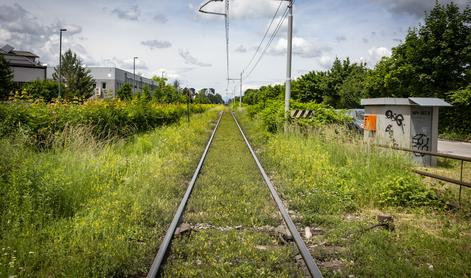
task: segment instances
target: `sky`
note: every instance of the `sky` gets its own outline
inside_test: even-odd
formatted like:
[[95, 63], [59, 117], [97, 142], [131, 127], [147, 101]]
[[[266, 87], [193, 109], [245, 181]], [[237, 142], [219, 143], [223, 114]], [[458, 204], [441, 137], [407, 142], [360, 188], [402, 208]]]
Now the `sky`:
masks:
[[[7, 43], [19, 50], [30, 51], [40, 56], [41, 63], [54, 66], [58, 63], [59, 43], [59, 28], [66, 28], [63, 39], [63, 51], [70, 49], [78, 54], [86, 66], [118, 67], [133, 72], [133, 57], [137, 56], [136, 72], [146, 77], [162, 74], [171, 81], [178, 79], [184, 87], [192, 87], [198, 89], [211, 87], [225, 97], [232, 95], [239, 85], [237, 81], [230, 82], [226, 96], [226, 43], [224, 17], [199, 13], [198, 8], [208, 0], [60, 0], [0, 0], [0, 47]], [[390, 55], [391, 49], [403, 40], [408, 30], [422, 23], [426, 12], [433, 7], [436, 0], [296, 0], [294, 4], [293, 66], [293, 79], [312, 70], [327, 70], [336, 57], [343, 58], [349, 57], [352, 62], [364, 62], [371, 68], [384, 56]], [[252, 70], [254, 63], [249, 64], [277, 10], [279, 11], [270, 30], [274, 30], [286, 8], [287, 1], [267, 0], [230, 0], [229, 33], [229, 61], [231, 78], [239, 78], [241, 72], [245, 69], [243, 89], [254, 88], [264, 85], [284, 82], [286, 74], [287, 24], [286, 19], [256, 67]], [[211, 2], [205, 10], [224, 12], [224, 2]], [[454, 0], [460, 7], [464, 7], [468, 0]], [[451, 0], [441, 0], [442, 4]], [[266, 49], [263, 43], [261, 49]]]

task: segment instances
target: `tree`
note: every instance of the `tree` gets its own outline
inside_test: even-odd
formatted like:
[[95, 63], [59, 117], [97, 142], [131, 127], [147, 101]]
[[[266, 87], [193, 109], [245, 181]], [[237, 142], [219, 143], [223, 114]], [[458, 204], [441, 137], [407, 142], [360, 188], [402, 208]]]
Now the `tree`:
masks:
[[453, 107], [443, 109], [441, 117], [440, 122], [441, 127], [447, 132], [453, 132], [461, 134], [466, 134], [469, 136], [471, 133], [471, 117], [469, 116], [469, 112], [471, 109], [471, 84], [469, 86], [461, 90], [453, 91], [448, 93], [448, 99], [453, 106]]
[[425, 25], [409, 30], [404, 43], [392, 49], [392, 56], [381, 60], [373, 71], [368, 74], [365, 83], [366, 90], [369, 96], [375, 97], [386, 96], [404, 97], [415, 96], [447, 98], [447, 92], [464, 88], [471, 82], [471, 8], [466, 8], [462, 12], [456, 4], [439, 5], [438, 0], [434, 7], [425, 19]]
[[13, 89], [14, 85], [13, 84], [13, 72], [12, 72], [8, 63], [3, 56], [4, 55], [0, 55], [0, 100], [6, 100]]
[[145, 102], [148, 102], [152, 100], [152, 97], [149, 86], [148, 85], [144, 85], [142, 91], [141, 99]]
[[293, 82], [292, 95], [293, 98], [302, 102], [307, 102], [314, 101], [312, 102], [322, 103], [327, 83], [327, 73], [322, 71], [312, 71], [297, 79]]
[[337, 108], [351, 108], [359, 106], [360, 100], [364, 93], [363, 82], [368, 71], [364, 63], [359, 64], [350, 62], [349, 58], [342, 60], [336, 58], [330, 70], [326, 71], [312, 71], [293, 81], [292, 98], [301, 102], [309, 102], [324, 103]]
[[122, 85], [117, 92], [117, 97], [121, 100], [128, 100], [132, 99], [132, 88], [130, 84], [126, 83]]
[[[56, 82], [51, 80], [35, 80], [37, 81], [30, 82], [26, 84], [23, 88], [23, 91], [34, 99], [42, 99], [46, 102], [50, 102], [55, 98], [58, 96], [58, 87]], [[61, 90], [65, 90], [63, 84]]]
[[182, 92], [180, 88], [180, 84], [178, 80], [176, 80], [171, 84], [166, 83], [169, 81], [165, 78], [154, 76], [152, 79], [158, 83], [158, 87], [154, 91], [154, 98], [157, 102], [164, 103], [186, 103], [186, 96]]
[[[94, 86], [95, 82], [92, 77], [89, 70], [83, 67], [81, 61], [76, 54], [69, 49], [62, 55], [61, 80], [65, 84], [65, 89], [62, 96], [66, 99], [70, 99], [76, 97], [82, 99], [87, 99], [93, 95]], [[57, 66], [53, 75], [54, 80], [59, 80], [59, 69]]]

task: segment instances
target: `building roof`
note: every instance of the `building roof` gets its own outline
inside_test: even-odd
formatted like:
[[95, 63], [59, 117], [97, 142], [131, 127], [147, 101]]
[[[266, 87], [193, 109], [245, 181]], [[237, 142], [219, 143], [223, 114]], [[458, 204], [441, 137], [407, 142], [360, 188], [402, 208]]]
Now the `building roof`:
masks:
[[419, 106], [433, 106], [444, 107], [448, 107], [452, 106], [452, 105], [441, 99], [437, 98], [420, 98], [412, 97], [408, 99]]
[[366, 106], [383, 106], [387, 105], [402, 106], [413, 106], [436, 107], [448, 107], [452, 105], [439, 98], [420, 98], [413, 97], [409, 98], [377, 98], [361, 99], [361, 105]]
[[361, 99], [361, 105], [365, 106], [376, 105], [410, 105], [410, 103], [409, 99], [405, 98], [370, 98], [368, 99]]
[[36, 59], [40, 57], [31, 52], [27, 51], [17, 51], [11, 46], [7, 44], [1, 48], [0, 49], [0, 54], [4, 56], [5, 60], [7, 61], [10, 66], [25, 67], [38, 67], [43, 68], [43, 66], [38, 63], [40, 62]]
[[31, 52], [25, 51], [19, 51], [13, 50], [15, 51], [11, 51], [16, 55], [25, 57], [38, 58], [40, 57], [35, 54]]

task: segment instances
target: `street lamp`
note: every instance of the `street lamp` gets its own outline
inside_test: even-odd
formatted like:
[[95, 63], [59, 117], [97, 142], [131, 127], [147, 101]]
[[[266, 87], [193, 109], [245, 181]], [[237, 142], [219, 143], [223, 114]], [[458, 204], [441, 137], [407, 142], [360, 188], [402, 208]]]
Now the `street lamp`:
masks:
[[133, 60], [133, 95], [135, 95], [136, 80], [135, 71], [135, 67], [136, 59], [138, 59], [138, 57], [134, 57]]
[[58, 96], [60, 99], [61, 95], [61, 81], [62, 77], [61, 73], [62, 49], [62, 32], [66, 32], [68, 30], [64, 28], [61, 28], [60, 31], [60, 43], [59, 60], [59, 70], [58, 87]]

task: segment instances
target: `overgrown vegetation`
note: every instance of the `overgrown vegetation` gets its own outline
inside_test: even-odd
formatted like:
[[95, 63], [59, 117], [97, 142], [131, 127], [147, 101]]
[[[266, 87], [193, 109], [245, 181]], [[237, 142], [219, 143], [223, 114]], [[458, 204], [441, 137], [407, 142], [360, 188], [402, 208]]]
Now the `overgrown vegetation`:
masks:
[[[0, 277], [24, 276], [45, 277], [51, 276], [84, 277], [110, 277], [139, 276], [146, 273], [177, 204], [185, 189], [183, 185], [188, 181], [209, 135], [210, 123], [215, 120], [218, 111], [212, 110], [210, 112], [193, 116], [190, 124], [184, 122], [121, 140], [105, 141], [96, 139], [94, 129], [86, 126], [69, 126], [50, 135], [54, 143], [50, 150], [38, 152], [29, 145], [35, 138], [19, 129], [9, 133], [0, 140], [0, 234]], [[66, 107], [79, 115], [73, 115], [72, 119], [83, 118], [82, 109], [92, 109], [106, 104], [94, 102], [84, 107]], [[65, 107], [55, 109], [41, 105], [41, 109], [51, 109], [49, 114], [60, 113]], [[101, 107], [103, 113], [111, 111]]]
[[[239, 113], [241, 120], [279, 192], [288, 205], [300, 231], [306, 227], [317, 228], [317, 234], [307, 241], [325, 276], [406, 277], [427, 277], [434, 276], [461, 277], [470, 275], [468, 266], [471, 262], [470, 248], [471, 228], [469, 220], [469, 193], [461, 211], [450, 211], [447, 203], [457, 203], [457, 186], [446, 187], [438, 183], [429, 183], [412, 172], [412, 160], [404, 153], [372, 148], [363, 144], [361, 139], [339, 127], [320, 127], [307, 133], [275, 134], [264, 131], [263, 122], [255, 120], [244, 113]], [[384, 227], [378, 224], [376, 216], [389, 213], [394, 219], [394, 225]]]
[[[93, 136], [99, 139], [106, 139], [120, 137], [126, 137], [138, 132], [148, 131], [160, 126], [178, 122], [181, 117], [187, 113], [187, 107], [183, 105], [167, 105], [143, 102], [138, 100], [128, 101], [112, 101], [98, 100], [85, 102], [84, 104], [66, 103], [61, 102], [49, 104], [41, 102], [16, 102], [0, 104], [0, 138], [13, 134], [19, 131], [29, 136], [31, 144], [40, 147], [46, 147], [50, 146], [55, 134], [60, 133], [68, 127], [85, 126], [89, 128]], [[198, 105], [191, 105], [191, 113], [199, 113], [205, 111], [210, 106]]]
[[[316, 103], [314, 102], [304, 103], [293, 101], [291, 104], [291, 108], [297, 110], [309, 110], [313, 111], [313, 115], [308, 118], [290, 119], [291, 124], [295, 124], [300, 127], [317, 127], [329, 124], [347, 125], [351, 120], [351, 118], [347, 116], [341, 111], [337, 111], [328, 105]], [[262, 120], [265, 129], [273, 133], [283, 129], [284, 119], [285, 121], [284, 106], [284, 102], [278, 99], [274, 100], [266, 99], [256, 104], [248, 107], [248, 113], [253, 118], [257, 117]]]

